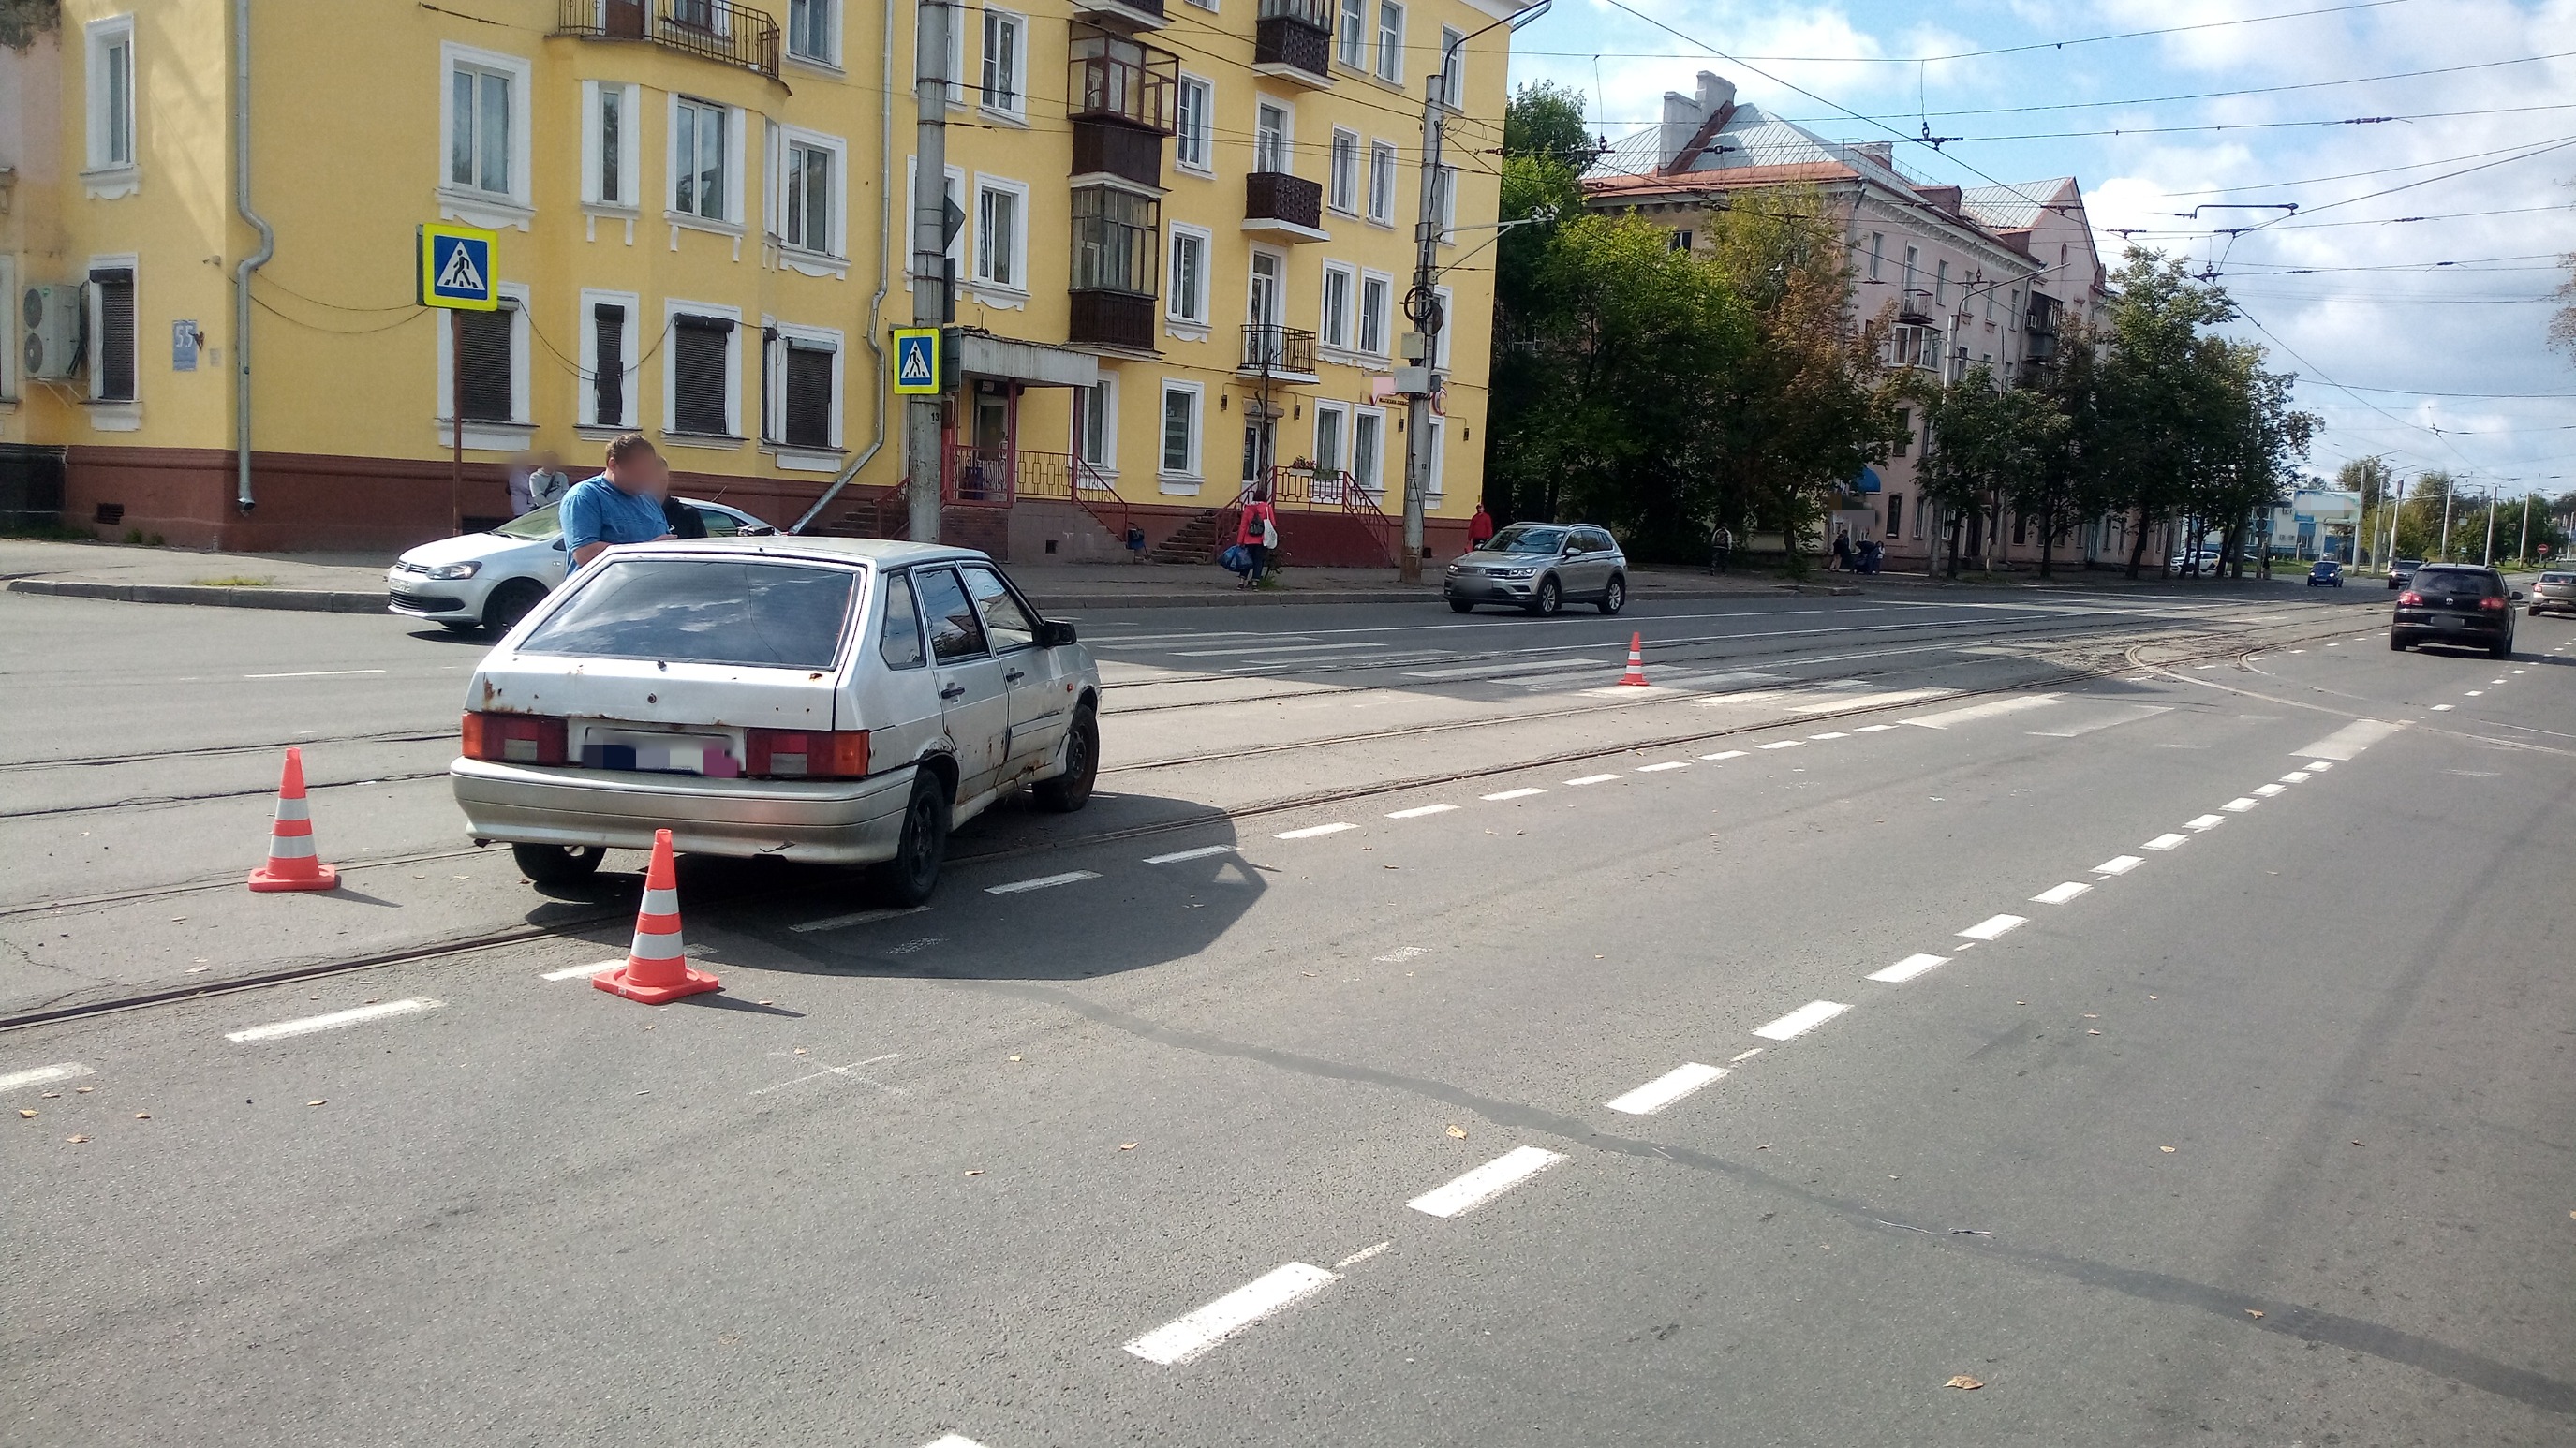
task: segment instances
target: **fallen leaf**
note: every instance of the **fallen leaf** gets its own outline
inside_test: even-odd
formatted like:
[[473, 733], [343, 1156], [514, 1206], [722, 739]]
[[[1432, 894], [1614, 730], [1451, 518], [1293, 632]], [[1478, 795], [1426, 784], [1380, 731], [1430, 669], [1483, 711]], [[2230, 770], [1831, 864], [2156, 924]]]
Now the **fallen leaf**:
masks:
[[1983, 1381], [1968, 1375], [1961, 1374], [1949, 1378], [1943, 1386], [1963, 1390], [1975, 1390], [1984, 1387]]
[[96, 1088], [86, 1086], [75, 1088], [76, 1094], [89, 1094]]
[[2251, 1318], [2260, 1319], [2266, 1315], [2262, 1310], [2246, 1309], [2247, 1313]]
[[1770, 1144], [1758, 1144], [1755, 1149], [1759, 1151], [1766, 1151], [1771, 1149]]
[[1012, 1055], [1007, 1058], [1009, 1062], [1021, 1062], [1023, 1058], [1019, 1055]]
[[45, 1092], [41, 1094], [41, 1099], [57, 1099], [61, 1093], [57, 1092]]
[[1469, 1136], [1466, 1130], [1454, 1124], [1449, 1124], [1445, 1131], [1450, 1138], [1463, 1140]]
[[313, 1099], [306, 1103], [308, 1107], [319, 1107], [327, 1104], [327, 1099]]
[[2090, 1036], [2098, 1036], [2103, 1033], [2098, 1029], [2092, 1028], [2088, 1028], [2087, 1033]]
[[91, 1139], [85, 1135], [76, 1134], [65, 1138], [66, 1142], [72, 1144], [79, 1144], [88, 1142]]
[[139, 1120], [147, 1120], [151, 1119], [149, 1112], [139, 1112], [134, 1114], [134, 1119]]
[[2090, 1013], [2086, 1013], [2082, 1018], [2089, 1019], [2099, 1019], [2098, 1014]]
[[22, 1119], [32, 1119], [37, 1117], [39, 1113], [33, 1109], [21, 1109], [19, 1113]]
[[2365, 1145], [2362, 1141], [2354, 1140], [2350, 1144], [2356, 1147], [2361, 1147]]
[[756, 1004], [766, 1006], [774, 1004], [773, 1001], [764, 999], [756, 1002]]
[[1118, 1144], [1119, 1151], [1131, 1151], [1137, 1148], [1140, 1143], [1132, 1142]]
[[2169, 1145], [2164, 1145], [2159, 1148], [2161, 1152], [2169, 1154], [2176, 1153], [2179, 1148]]
[[968, 1177], [980, 1176], [984, 1173], [982, 1169], [971, 1169], [965, 1171], [963, 1174]]

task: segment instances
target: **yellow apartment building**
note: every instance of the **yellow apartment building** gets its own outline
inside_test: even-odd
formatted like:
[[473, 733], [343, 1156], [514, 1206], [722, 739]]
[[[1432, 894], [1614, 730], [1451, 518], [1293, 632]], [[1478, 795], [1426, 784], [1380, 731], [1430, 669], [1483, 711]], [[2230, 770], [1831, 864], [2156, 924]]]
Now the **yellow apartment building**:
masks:
[[[903, 407], [890, 393], [888, 331], [912, 319], [905, 224], [914, 195], [913, 0], [64, 0], [60, 26], [0, 62], [0, 416], [0, 508], [195, 547], [393, 549], [507, 514], [505, 470], [528, 454], [556, 454], [577, 479], [616, 432], [637, 428], [661, 444], [686, 491], [819, 531], [902, 532]], [[942, 535], [1022, 557], [1106, 555], [1131, 523], [1168, 556], [1195, 556], [1248, 483], [1276, 489], [1292, 562], [1391, 562], [1406, 443], [1402, 398], [1389, 396], [1411, 280], [1423, 103], [1444, 44], [1509, 12], [1460, 0], [1026, 0], [955, 7], [945, 187], [958, 213]], [[1433, 418], [1432, 548], [1455, 543], [1480, 493], [1491, 299], [1489, 252], [1510, 31], [1497, 25], [1458, 51], [1441, 198], [1445, 385]], [[444, 221], [494, 229], [499, 310], [450, 319], [416, 304], [416, 228]]]

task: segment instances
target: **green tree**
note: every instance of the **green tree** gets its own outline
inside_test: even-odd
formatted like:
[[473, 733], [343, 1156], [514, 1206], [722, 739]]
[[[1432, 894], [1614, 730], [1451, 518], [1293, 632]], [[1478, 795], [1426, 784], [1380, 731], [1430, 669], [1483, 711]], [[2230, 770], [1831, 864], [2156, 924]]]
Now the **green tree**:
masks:
[[1914, 392], [1924, 407], [1927, 444], [1916, 474], [1923, 497], [1942, 507], [1949, 518], [1947, 572], [1955, 578], [1960, 570], [1963, 532], [1973, 531], [1980, 544], [1991, 537], [2006, 501], [2041, 499], [2051, 492], [2050, 477], [2066, 438], [2066, 419], [2051, 397], [2036, 389], [2002, 387], [1988, 367], [1978, 366], [1956, 381], [1915, 385]]
[[1544, 81], [1519, 87], [1508, 102], [1504, 119], [1503, 153], [1508, 157], [1527, 157], [1555, 162], [1580, 174], [1598, 154], [1598, 144], [1584, 118], [1584, 96], [1574, 89]]
[[[2252, 521], [2287, 501], [2296, 484], [2295, 465], [2303, 459], [2321, 420], [2290, 405], [2296, 377], [2264, 369], [2265, 349], [2252, 343], [2211, 339], [2212, 345], [2203, 348], [2204, 363], [2216, 369], [2219, 389], [2203, 452], [2203, 465], [2189, 500], [2193, 515], [2224, 529], [2223, 566], [2242, 577], [2244, 548]], [[2263, 563], [2268, 575], [2268, 548]]]
[[0, 0], [0, 47], [23, 53], [40, 34], [59, 30], [61, 19], [59, 0]]
[[2109, 505], [2136, 516], [2127, 575], [2138, 577], [2153, 524], [2187, 518], [2195, 543], [2206, 519], [2193, 511], [2196, 484], [2230, 447], [2230, 365], [2223, 342], [2205, 332], [2237, 315], [2222, 288], [2196, 280], [2171, 258], [2132, 246], [2114, 277], [2114, 294], [2097, 333], [2105, 347], [2093, 457]]

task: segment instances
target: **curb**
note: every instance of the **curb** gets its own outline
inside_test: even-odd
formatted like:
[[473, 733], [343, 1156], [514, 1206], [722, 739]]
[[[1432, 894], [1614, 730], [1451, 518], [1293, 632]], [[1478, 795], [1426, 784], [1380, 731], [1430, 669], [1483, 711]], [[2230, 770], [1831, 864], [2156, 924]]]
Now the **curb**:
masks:
[[76, 580], [15, 579], [8, 584], [9, 592], [133, 603], [185, 605], [335, 613], [382, 613], [390, 601], [387, 593], [304, 589], [223, 587], [198, 585], [121, 584]]

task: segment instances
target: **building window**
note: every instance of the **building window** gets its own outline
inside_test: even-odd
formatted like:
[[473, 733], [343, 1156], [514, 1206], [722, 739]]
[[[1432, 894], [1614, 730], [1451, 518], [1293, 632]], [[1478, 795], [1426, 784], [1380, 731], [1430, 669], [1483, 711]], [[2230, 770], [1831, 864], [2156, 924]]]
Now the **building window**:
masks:
[[1348, 425], [1348, 409], [1339, 404], [1318, 402], [1316, 406], [1313, 452], [1311, 460], [1319, 477], [1341, 473], [1346, 463], [1346, 440]]
[[827, 65], [837, 64], [837, 0], [789, 0], [787, 16], [787, 48], [790, 57]]
[[1903, 290], [1907, 297], [1911, 297], [1917, 290], [1917, 280], [1919, 269], [1919, 248], [1910, 245], [1905, 248], [1902, 283]]
[[450, 146], [449, 183], [455, 187], [505, 196], [513, 195], [513, 95], [515, 76], [478, 65], [457, 63], [450, 70]]
[[1380, 0], [1378, 9], [1376, 73], [1381, 80], [1400, 85], [1403, 79], [1402, 54], [1405, 8], [1392, 0]]
[[[964, 212], [966, 204], [966, 178], [962, 168], [948, 167], [944, 174], [943, 190], [945, 199]], [[949, 240], [945, 255], [949, 261], [956, 263], [960, 275], [966, 274], [965, 260], [968, 228], [961, 226]], [[907, 157], [906, 218], [914, 215], [918, 200], [917, 158]], [[907, 247], [905, 255], [907, 275], [914, 271], [912, 251]], [[908, 220], [905, 235], [910, 236]]]
[[1352, 305], [1355, 275], [1351, 268], [1341, 264], [1328, 262], [1323, 265], [1321, 287], [1322, 311], [1318, 335], [1321, 345], [1330, 348], [1346, 348], [1350, 345]]
[[1426, 475], [1424, 491], [1426, 498], [1436, 500], [1443, 496], [1444, 486], [1443, 480], [1445, 420], [1435, 416], [1425, 420], [1426, 442], [1425, 447]]
[[791, 137], [786, 144], [781, 176], [780, 236], [787, 246], [824, 255], [839, 255], [841, 218], [839, 206], [841, 154], [839, 145], [816, 138]]
[[1455, 208], [1457, 172], [1455, 167], [1443, 165], [1437, 168], [1435, 175], [1434, 214], [1440, 229], [1440, 239], [1444, 244], [1454, 242]]
[[785, 338], [780, 438], [789, 447], [827, 450], [838, 446], [833, 414], [838, 391], [839, 350], [808, 338]]
[[727, 175], [728, 115], [725, 107], [679, 96], [673, 102], [672, 161], [675, 173], [673, 208], [677, 213], [720, 221], [727, 220]]
[[1377, 356], [1386, 356], [1388, 348], [1388, 313], [1392, 290], [1392, 278], [1380, 274], [1364, 274], [1360, 286], [1360, 301], [1358, 321], [1358, 351]]
[[1449, 368], [1452, 339], [1456, 330], [1457, 311], [1452, 290], [1444, 285], [1433, 290], [1439, 307], [1441, 325], [1436, 335], [1436, 346], [1431, 365], [1444, 372]]
[[[965, 103], [967, 78], [964, 66], [964, 34], [967, 11], [962, 5], [947, 9], [949, 49], [950, 53], [946, 73], [949, 78], [947, 102], [951, 107], [962, 107]], [[925, 7], [915, 6], [917, 55], [919, 48], [919, 17], [927, 12]]]
[[86, 28], [87, 110], [87, 166], [91, 171], [107, 171], [133, 167], [137, 160], [134, 82], [134, 30], [132, 16], [126, 15], [92, 23]]
[[1337, 127], [1332, 133], [1329, 174], [1328, 203], [1334, 210], [1346, 214], [1356, 214], [1359, 202], [1360, 138], [1357, 133]]
[[1936, 264], [1934, 299], [1936, 305], [1946, 305], [1949, 276], [1949, 261], [1944, 259]]
[[1390, 143], [1378, 141], [1371, 144], [1367, 216], [1370, 220], [1384, 224], [1391, 223], [1394, 207], [1396, 180], [1396, 148]]
[[676, 434], [718, 438], [739, 438], [736, 372], [740, 329], [737, 317], [718, 313], [689, 311], [674, 303], [669, 317], [666, 419], [666, 430]]
[[1671, 249], [1680, 252], [1690, 252], [1693, 247], [1694, 234], [1690, 229], [1676, 230], [1672, 236]]
[[461, 347], [458, 364], [457, 397], [463, 419], [470, 422], [516, 422], [512, 403], [515, 384], [512, 353], [515, 309], [506, 305], [491, 311], [466, 311], [455, 314], [456, 335]]
[[1211, 125], [1212, 88], [1209, 81], [1184, 74], [1180, 79], [1176, 98], [1175, 164], [1183, 169], [1203, 173], [1212, 172]]
[[585, 323], [580, 364], [586, 383], [580, 422], [595, 427], [625, 428], [634, 426], [637, 313], [635, 297], [628, 294], [584, 292]]
[[1166, 380], [1164, 384], [1162, 407], [1161, 473], [1177, 477], [1196, 478], [1200, 473], [1201, 443], [1201, 391], [1197, 384]]
[[993, 286], [1014, 290], [1025, 290], [1025, 229], [1026, 191], [1019, 184], [977, 177], [975, 279]]
[[1382, 494], [1381, 464], [1386, 416], [1382, 409], [1361, 407], [1354, 410], [1352, 421], [1351, 459], [1348, 470], [1355, 485], [1371, 494]]
[[1256, 172], [1288, 173], [1291, 169], [1292, 114], [1285, 105], [1264, 100], [1257, 104], [1255, 142], [1252, 170]]
[[1367, 0], [1341, 0], [1337, 40], [1338, 56], [1342, 63], [1356, 69], [1365, 67], [1367, 36]]
[[1073, 412], [1076, 434], [1072, 441], [1074, 454], [1093, 469], [1114, 473], [1116, 469], [1115, 427], [1117, 416], [1115, 376], [1105, 373], [1095, 386], [1074, 389], [1075, 406]]
[[92, 333], [96, 341], [90, 368], [91, 400], [130, 402], [136, 398], [137, 334], [135, 272], [130, 266], [93, 268], [89, 273]]
[[1905, 457], [1909, 455], [1913, 439], [1913, 423], [1910, 409], [1899, 408], [1896, 415], [1899, 433], [1893, 448], [1892, 455], [1896, 457]]
[[1904, 512], [1904, 495], [1890, 492], [1887, 497], [1887, 518], [1885, 529], [1887, 536], [1892, 538], [1900, 535]]
[[1442, 26], [1441, 35], [1439, 102], [1453, 111], [1463, 110], [1464, 81], [1464, 35], [1453, 27]]
[[2018, 331], [2022, 309], [2021, 292], [2018, 287], [2010, 290], [2005, 319], [2006, 331]]
[[1107, 290], [1151, 297], [1155, 293], [1159, 229], [1159, 201], [1111, 186], [1077, 187], [1071, 194], [1072, 265], [1070, 286], [1073, 291]]
[[1176, 224], [1172, 229], [1169, 295], [1167, 301], [1167, 315], [1172, 320], [1204, 326], [1208, 320], [1208, 262], [1211, 240], [1209, 233], [1196, 228], [1185, 228]]
[[1014, 117], [1022, 115], [1026, 103], [1021, 80], [1025, 19], [1012, 13], [988, 8], [984, 12], [980, 103], [984, 108]]
[[585, 125], [583, 139], [583, 199], [586, 204], [622, 209], [633, 208], [637, 203], [637, 165], [642, 147], [635, 131], [639, 86], [587, 81], [582, 86]]
[[1883, 233], [1872, 232], [1870, 236], [1869, 243], [1867, 279], [1872, 282], [1880, 281], [1885, 237]]

